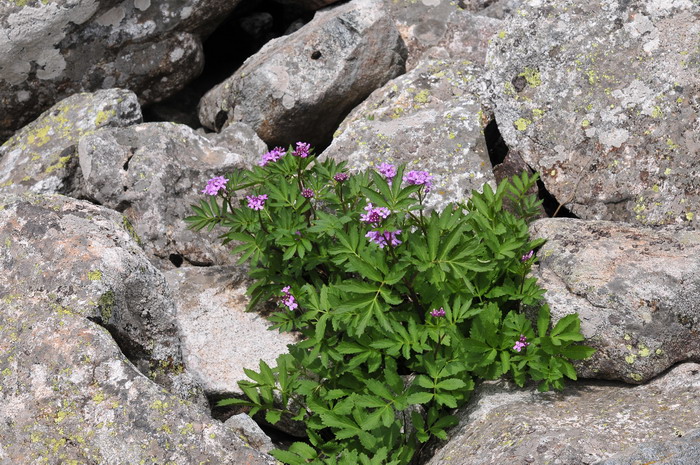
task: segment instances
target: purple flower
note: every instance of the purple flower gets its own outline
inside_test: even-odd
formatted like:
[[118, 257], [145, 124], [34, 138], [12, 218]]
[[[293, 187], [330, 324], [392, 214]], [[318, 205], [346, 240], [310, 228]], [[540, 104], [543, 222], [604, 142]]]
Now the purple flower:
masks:
[[402, 232], [402, 230], [391, 231], [385, 230], [383, 231], [371, 231], [366, 234], [365, 237], [369, 238], [370, 241], [374, 242], [379, 245], [379, 247], [383, 249], [386, 245], [390, 244], [393, 248], [403, 243], [396, 236]]
[[291, 290], [290, 286], [284, 286], [286, 287], [282, 288], [281, 292], [285, 293], [283, 294], [289, 294], [290, 292], [290, 288]]
[[337, 174], [333, 176], [333, 179], [338, 182], [342, 182], [341, 183], [345, 181], [349, 178], [349, 175], [347, 173], [341, 172], [342, 173], [337, 173]]
[[303, 158], [309, 157], [309, 153], [311, 146], [309, 143], [300, 142], [296, 142], [296, 147], [292, 154], [293, 156], [297, 156]]
[[218, 191], [225, 188], [225, 186], [228, 180], [222, 176], [212, 178], [208, 181], [206, 187], [200, 192], [210, 195], [217, 195]]
[[265, 200], [269, 197], [265, 194], [261, 195], [255, 196], [246, 196], [247, 202], [248, 202], [247, 206], [254, 210], [261, 210], [264, 208]]
[[391, 182], [397, 171], [395, 166], [386, 162], [382, 162], [378, 167], [378, 172], [382, 175], [388, 180], [388, 184], [391, 185]]
[[299, 307], [294, 297], [290, 292], [290, 286], [286, 286], [281, 290], [285, 295], [279, 301], [284, 305], [290, 310], [294, 310]]
[[368, 203], [365, 209], [368, 213], [360, 215], [360, 220], [364, 222], [370, 223], [376, 226], [382, 222], [382, 220], [387, 218], [391, 212], [388, 208], [384, 207], [373, 207], [371, 203]]
[[532, 258], [535, 251], [531, 250], [527, 253], [525, 254], [521, 257], [521, 262], [526, 262]]
[[437, 318], [444, 317], [446, 314], [445, 310], [442, 307], [438, 309], [433, 309], [430, 314], [433, 317]]
[[526, 342], [527, 338], [523, 335], [521, 334], [519, 339], [512, 348], [517, 352], [521, 352], [522, 349], [530, 345], [530, 343]]
[[409, 184], [416, 185], [425, 185], [425, 192], [429, 192], [432, 186], [432, 182], [433, 176], [426, 171], [410, 171], [403, 176], [403, 181]]
[[301, 195], [305, 198], [309, 199], [314, 197], [314, 192], [312, 189], [306, 188], [301, 191]]
[[286, 153], [285, 149], [281, 147], [276, 147], [263, 155], [261, 161], [257, 164], [260, 166], [265, 166], [271, 162], [275, 162], [282, 158]]

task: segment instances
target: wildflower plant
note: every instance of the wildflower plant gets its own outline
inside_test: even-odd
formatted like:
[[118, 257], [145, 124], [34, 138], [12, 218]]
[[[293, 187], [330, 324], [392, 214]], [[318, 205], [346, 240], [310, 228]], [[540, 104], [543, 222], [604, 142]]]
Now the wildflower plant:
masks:
[[[203, 192], [210, 196], [193, 207], [195, 214], [186, 219], [193, 229], [223, 227], [223, 242], [237, 241], [234, 252], [241, 254], [240, 263], [249, 262], [254, 283], [249, 289], [251, 307], [262, 301], [276, 300], [279, 311], [271, 317], [276, 329], [300, 332], [304, 340], [292, 345], [273, 367], [260, 360], [259, 371], [245, 370], [249, 380], [238, 383], [248, 399], [227, 399], [218, 404], [249, 406], [251, 415], [263, 412], [267, 421], [274, 424], [283, 416], [305, 422], [309, 441], [295, 443], [287, 450], [274, 450], [273, 455], [286, 464], [408, 464], [422, 444], [432, 438], [446, 439], [446, 430], [458, 421], [449, 412], [467, 402], [477, 380], [509, 376], [521, 387], [529, 379], [539, 382], [539, 390], [562, 389], [564, 378], [577, 379], [571, 361], [591, 356], [593, 349], [575, 344], [583, 340], [577, 314], [565, 316], [552, 327], [548, 307], [542, 304], [543, 290], [528, 272], [537, 259], [534, 252], [544, 241], [529, 239], [527, 223], [534, 217], [540, 202], [526, 193], [538, 179], [525, 173], [500, 183], [495, 191], [487, 184], [467, 201], [451, 205], [440, 212], [427, 212], [424, 203], [434, 179], [426, 171], [410, 171], [384, 162], [375, 170], [349, 175], [343, 163], [317, 159], [307, 144], [299, 143], [285, 151], [277, 147], [263, 156], [258, 166], [213, 179]], [[501, 207], [506, 198], [517, 216]]]

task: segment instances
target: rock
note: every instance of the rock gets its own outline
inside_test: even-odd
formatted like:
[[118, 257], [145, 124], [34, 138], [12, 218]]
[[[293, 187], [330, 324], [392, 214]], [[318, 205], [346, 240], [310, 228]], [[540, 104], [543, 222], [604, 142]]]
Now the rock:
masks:
[[347, 117], [336, 132], [333, 142], [321, 155], [338, 160], [347, 160], [350, 170], [362, 170], [382, 162], [407, 163], [407, 170], [425, 170], [434, 176], [434, 185], [425, 203], [432, 208], [441, 209], [450, 202], [465, 201], [472, 189], [479, 189], [487, 182], [493, 186], [494, 179], [482, 130], [483, 113], [478, 98], [471, 91], [473, 81], [481, 69], [462, 61], [429, 61], [408, 73], [395, 79], [376, 91]]
[[0, 147], [0, 192], [9, 193], [20, 193], [26, 190], [37, 193], [59, 193], [79, 197], [82, 183], [77, 156], [77, 145], [80, 138], [90, 134], [101, 127], [123, 127], [142, 122], [142, 116], [136, 95], [132, 92], [120, 89], [109, 89], [90, 93], [76, 94], [61, 101], [45, 112], [37, 119], [16, 133], [13, 137]]
[[245, 309], [250, 299], [245, 295], [248, 285], [252, 283], [242, 268], [234, 266], [219, 267], [184, 267], [166, 272], [165, 276], [174, 293], [177, 307], [176, 319], [183, 336], [183, 357], [186, 368], [201, 384], [206, 394], [211, 398], [245, 396], [236, 382], [249, 379], [244, 372], [244, 367], [258, 371], [260, 358], [273, 367], [278, 355], [287, 353], [287, 344], [294, 344], [297, 338], [291, 333], [281, 333], [269, 330], [270, 324], [258, 312], [246, 313]]
[[495, 104], [495, 116], [505, 141], [521, 152], [526, 162], [541, 174], [546, 188], [575, 214], [584, 219], [606, 219], [647, 224], [696, 223], [700, 201], [700, 137], [696, 127], [700, 116], [696, 96], [700, 81], [697, 37], [700, 30], [700, 6], [690, 1], [663, 2], [659, 1], [631, 2], [624, 0], [567, 0], [559, 2], [529, 2], [533, 7], [524, 7], [491, 42], [487, 62], [491, 96]]
[[[661, 463], [672, 463], [675, 465], [697, 465], [700, 461], [700, 430], [694, 430], [689, 433], [684, 435], [679, 440], [678, 438], [664, 441], [657, 441], [641, 444], [632, 448], [628, 451], [616, 455], [596, 465], [629, 465]], [[676, 434], [682, 434], [680, 431]], [[668, 462], [669, 458], [672, 462]]]
[[224, 425], [236, 432], [249, 444], [254, 448], [262, 452], [268, 453], [275, 448], [271, 440], [263, 431], [257, 423], [249, 416], [246, 414], [243, 413], [232, 416], [224, 422]]
[[405, 47], [390, 19], [384, 11], [380, 0], [352, 0], [347, 3], [317, 12], [313, 20], [295, 33], [269, 42], [256, 54], [250, 58], [229, 78], [207, 93], [200, 102], [199, 111], [200, 122], [206, 127], [218, 130], [234, 122], [244, 122], [252, 126], [260, 137], [270, 146], [279, 145], [285, 147], [297, 141], [311, 142], [314, 146], [327, 144], [337, 125], [347, 113], [375, 89], [404, 71]]
[[13, 131], [23, 126], [61, 99], [78, 92], [117, 87], [129, 89], [137, 93], [142, 104], [161, 100], [173, 94], [201, 72], [203, 64], [201, 37], [206, 35], [238, 4], [239, 0], [185, 0], [175, 3], [140, 0], [129, 2], [82, 0], [44, 2], [36, 0], [21, 0], [3, 4], [0, 8], [0, 102], [4, 112], [0, 116], [0, 142], [10, 136]]
[[[144, 376], [125, 358], [108, 332], [90, 321], [75, 307], [58, 306], [43, 296], [24, 294], [15, 299], [5, 297], [0, 309], [0, 409], [0, 461], [7, 464], [50, 463], [138, 464], [145, 463], [196, 465], [204, 463], [234, 465], [273, 465], [277, 462], [271, 457], [255, 450], [241, 440], [236, 433], [212, 418], [200, 407], [167, 392]], [[75, 244], [74, 254], [90, 254], [90, 243]], [[92, 213], [103, 209], [93, 207], [82, 212], [74, 211], [72, 215]], [[132, 282], [132, 293], [148, 291]], [[116, 256], [121, 249], [115, 246], [111, 253]], [[143, 267], [151, 267], [142, 257]], [[101, 226], [107, 220], [99, 218]], [[88, 281], [84, 287], [93, 287]]]
[[484, 8], [478, 11], [477, 14], [499, 19], [507, 19], [517, 14], [521, 11], [521, 7], [525, 2], [525, 0], [497, 0], [484, 2], [482, 4]]
[[301, 8], [305, 10], [315, 11], [328, 6], [339, 2], [341, 0], [275, 0], [279, 3], [286, 5], [290, 5]]
[[697, 337], [700, 326], [700, 232], [684, 230], [673, 226], [660, 229], [611, 222], [568, 219], [543, 219], [531, 224], [531, 236], [548, 239], [538, 252], [539, 268], [533, 271], [546, 291], [545, 300], [550, 305], [553, 321], [571, 313], [579, 313], [582, 322], [581, 328], [587, 344], [598, 350], [591, 358], [576, 364], [578, 376], [621, 380], [631, 383], [646, 382], [678, 362], [700, 359], [700, 342]]
[[480, 65], [485, 63], [488, 41], [503, 26], [501, 20], [475, 14], [482, 6], [483, 2], [471, 0], [455, 2], [450, 0], [427, 0], [421, 1], [399, 0], [384, 0], [387, 9], [395, 20], [397, 28], [408, 48], [406, 70], [412, 70], [422, 62], [431, 59], [445, 59], [468, 60]]
[[[5, 306], [17, 301], [37, 304], [43, 313], [55, 318], [61, 315], [79, 316], [108, 328], [127, 356], [141, 371], [167, 387], [174, 388], [185, 397], [197, 397], [196, 387], [182, 371], [180, 340], [174, 316], [175, 309], [164, 277], [147, 259], [130, 234], [128, 223], [122, 215], [107, 209], [58, 195], [48, 196], [26, 194], [22, 196], [10, 195], [0, 197], [0, 292]], [[35, 331], [54, 331], [60, 328], [52, 327]]]
[[120, 129], [104, 129], [82, 139], [78, 148], [80, 163], [84, 179], [86, 196], [105, 206], [124, 213], [132, 225], [143, 247], [161, 267], [168, 269], [186, 262], [202, 265], [221, 264], [230, 262], [230, 248], [222, 245], [217, 232], [195, 232], [187, 228], [184, 218], [193, 214], [191, 207], [205, 197], [201, 192], [209, 179], [243, 167], [242, 156], [235, 152], [215, 145], [186, 126], [167, 123], [146, 123]]
[[252, 128], [248, 125], [244, 123], [232, 123], [218, 133], [208, 133], [203, 135], [215, 145], [241, 154], [244, 163], [248, 168], [258, 164], [262, 155], [268, 151], [267, 145], [260, 139]]
[[652, 439], [661, 440], [673, 439], [678, 434], [696, 427], [699, 413], [698, 392], [700, 385], [700, 364], [687, 363], [678, 366], [663, 376], [646, 385], [631, 387], [609, 382], [591, 381], [567, 387], [563, 392], [538, 393], [535, 388], [520, 389], [505, 381], [487, 381], [477, 388], [469, 405], [457, 414], [461, 423], [449, 433], [449, 440], [440, 447], [427, 465], [486, 465], [507, 463], [511, 465], [550, 464], [575, 465], [592, 464], [635, 445]]

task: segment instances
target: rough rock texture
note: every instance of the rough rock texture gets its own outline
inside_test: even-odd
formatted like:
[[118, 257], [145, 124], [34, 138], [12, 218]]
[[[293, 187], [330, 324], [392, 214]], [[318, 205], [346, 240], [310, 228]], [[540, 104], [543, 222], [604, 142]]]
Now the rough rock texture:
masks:
[[243, 413], [232, 416], [224, 422], [224, 425], [236, 432], [245, 441], [257, 450], [268, 453], [275, 448], [271, 441], [270, 437], [265, 434], [260, 427], [251, 417], [244, 413]]
[[[165, 391], [140, 373], [124, 356], [108, 332], [84, 317], [77, 308], [60, 307], [46, 299], [25, 294], [15, 299], [5, 295], [0, 306], [0, 437], [0, 464], [94, 464], [127, 465], [150, 463], [182, 465], [220, 464], [233, 465], [275, 465], [274, 459], [251, 448], [233, 431], [211, 417], [199, 407]], [[90, 247], [86, 244], [77, 249], [87, 253]], [[88, 280], [84, 287], [94, 287]], [[144, 268], [150, 265], [142, 258]]]
[[339, 0], [277, 0], [277, 3], [279, 3], [287, 5], [291, 5], [307, 10], [315, 11], [338, 2]]
[[144, 0], [117, 2], [110, 0], [61, 0], [49, 2], [34, 0], [18, 0], [0, 4], [0, 105], [3, 109], [0, 119], [0, 140], [6, 139], [15, 130], [35, 118], [39, 113], [63, 98], [77, 92], [116, 87], [127, 88], [137, 93], [142, 102], [156, 101], [175, 93], [202, 70], [203, 61], [200, 34], [207, 34], [239, 1], [225, 0], [185, 0], [176, 2]]
[[696, 226], [700, 201], [700, 109], [696, 98], [700, 82], [699, 64], [700, 4], [687, 0], [630, 2], [626, 0], [568, 0], [555, 2], [530, 2], [531, 7], [524, 6], [504, 30], [495, 35], [489, 48], [487, 81], [495, 107], [495, 116], [502, 134], [509, 146], [520, 151], [527, 163], [540, 173], [549, 192], [583, 219], [607, 219], [652, 224], [691, 222]]
[[695, 430], [682, 436], [682, 438], [678, 438], [665, 441], [657, 441], [641, 444], [600, 463], [596, 465], [629, 465], [650, 464], [697, 465], [700, 461], [700, 430]]
[[285, 146], [301, 139], [316, 145], [327, 143], [342, 117], [374, 90], [404, 71], [406, 49], [396, 29], [384, 10], [382, 0], [352, 0], [347, 3], [317, 12], [313, 20], [295, 33], [269, 42], [256, 54], [249, 58], [235, 74], [207, 93], [200, 102], [199, 113], [201, 123], [206, 127], [218, 130], [230, 123], [241, 121], [250, 124], [267, 144]]
[[[427, 465], [482, 465], [505, 464], [515, 465], [548, 464], [575, 465], [593, 464], [633, 445], [651, 440], [668, 440], [697, 427], [697, 419], [700, 414], [700, 364], [687, 363], [678, 366], [663, 376], [646, 385], [631, 387], [608, 382], [591, 381], [567, 387], [562, 393], [539, 393], [534, 388], [520, 389], [504, 381], [488, 381], [478, 388], [470, 404], [458, 414], [461, 422], [449, 435], [449, 441], [441, 446]], [[681, 464], [677, 462], [658, 462], [672, 464]]]
[[212, 144], [238, 153], [242, 156], [242, 160], [246, 167], [251, 167], [258, 164], [262, 155], [268, 151], [268, 147], [249, 125], [240, 122], [231, 124], [218, 133], [207, 133], [202, 135], [212, 142]]
[[190, 267], [171, 270], [164, 274], [176, 298], [176, 318], [183, 336], [183, 358], [186, 369], [199, 381], [207, 395], [215, 397], [244, 395], [236, 383], [240, 380], [248, 380], [243, 368], [258, 370], [259, 360], [264, 360], [273, 367], [277, 356], [287, 352], [287, 345], [297, 341], [291, 333], [281, 333], [269, 330], [270, 323], [257, 313], [245, 313], [249, 300], [245, 293], [250, 282], [243, 268], [232, 266], [221, 267]]
[[488, 41], [502, 27], [502, 20], [475, 14], [480, 8], [483, 2], [471, 0], [456, 2], [449, 0], [384, 0], [387, 9], [394, 19], [397, 27], [408, 49], [406, 69], [411, 70], [426, 59], [457, 59], [468, 60], [481, 65], [485, 63]]
[[148, 253], [163, 260], [158, 266], [167, 267], [169, 258], [175, 262], [185, 260], [194, 264], [221, 264], [230, 262], [229, 248], [221, 245], [220, 232], [195, 232], [188, 229], [184, 219], [193, 214], [191, 207], [205, 197], [201, 192], [208, 179], [242, 167], [242, 156], [235, 152], [215, 145], [186, 126], [167, 123], [146, 123], [121, 129], [104, 129], [81, 139], [78, 151], [87, 196], [105, 206], [123, 212], [133, 226], [141, 244]]
[[9, 193], [17, 193], [29, 190], [36, 193], [59, 193], [74, 196], [80, 196], [81, 177], [78, 166], [77, 145], [80, 138], [93, 132], [100, 127], [122, 127], [140, 123], [142, 119], [141, 111], [135, 93], [117, 88], [88, 93], [76, 94], [59, 102], [17, 133], [0, 147], [0, 192]]
[[466, 61], [429, 61], [410, 72], [391, 81], [376, 91], [347, 117], [340, 126], [331, 145], [323, 152], [323, 156], [341, 160], [347, 159], [350, 169], [361, 170], [382, 162], [407, 163], [407, 170], [424, 170], [432, 173], [434, 186], [426, 201], [430, 207], [441, 208], [448, 203], [465, 200], [472, 189], [479, 189], [486, 182], [493, 184], [493, 176], [482, 129], [483, 112], [476, 96], [470, 92], [473, 81], [481, 70]]
[[546, 238], [547, 242], [538, 252], [540, 263], [534, 274], [540, 279], [540, 285], [546, 289], [545, 299], [550, 306], [554, 321], [570, 313], [578, 313], [582, 321], [581, 327], [587, 344], [598, 349], [591, 359], [576, 363], [579, 376], [622, 380], [633, 383], [645, 382], [679, 361], [700, 360], [700, 342], [698, 336], [700, 318], [700, 232], [684, 230], [674, 226], [658, 229], [611, 222], [568, 219], [544, 219], [531, 224], [532, 237]]
[[145, 255], [130, 235], [128, 224], [122, 215], [104, 208], [58, 195], [52, 196], [26, 194], [22, 196], [10, 195], [0, 197], [0, 296], [5, 305], [16, 301], [41, 303], [41, 307], [59, 314], [79, 315], [108, 328], [132, 362], [144, 373], [185, 396], [195, 396], [199, 393], [188, 375], [182, 375], [180, 340], [174, 316], [175, 308], [163, 275], [149, 263]]

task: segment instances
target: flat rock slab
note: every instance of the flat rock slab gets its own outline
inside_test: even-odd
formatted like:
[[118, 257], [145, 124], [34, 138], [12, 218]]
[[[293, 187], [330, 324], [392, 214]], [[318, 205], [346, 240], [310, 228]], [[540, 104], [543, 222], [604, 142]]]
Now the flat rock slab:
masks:
[[18, 132], [0, 147], [0, 193], [20, 193], [26, 191], [45, 194], [57, 193], [79, 197], [82, 182], [78, 164], [77, 147], [80, 138], [90, 134], [102, 127], [123, 127], [142, 122], [141, 110], [136, 95], [131, 91], [120, 89], [109, 89], [90, 93], [75, 94], [59, 102]]
[[463, 60], [436, 60], [426, 62], [410, 72], [391, 81], [378, 90], [348, 115], [336, 132], [332, 143], [323, 153], [323, 157], [347, 161], [350, 170], [362, 170], [385, 162], [408, 165], [406, 170], [424, 170], [434, 176], [433, 187], [426, 200], [428, 207], [440, 209], [449, 203], [467, 200], [472, 189], [480, 189], [484, 183], [495, 183], [482, 130], [484, 115], [478, 98], [472, 91], [474, 82], [482, 69]]
[[672, 226], [659, 229], [621, 223], [567, 219], [542, 219], [531, 224], [531, 236], [548, 239], [538, 252], [539, 266], [533, 270], [542, 287], [546, 289], [545, 300], [550, 305], [553, 321], [571, 313], [579, 313], [582, 322], [581, 327], [587, 344], [598, 349], [591, 359], [575, 363], [581, 377], [625, 380], [630, 383], [644, 382], [658, 375], [676, 363], [687, 360], [700, 361], [700, 310], [700, 232]]
[[229, 78], [207, 93], [199, 103], [199, 117], [203, 126], [218, 130], [232, 122], [244, 122], [250, 125], [267, 144], [286, 146], [297, 141], [306, 141], [316, 145], [327, 142], [344, 115], [376, 89], [404, 71], [406, 49], [396, 28], [384, 9], [382, 0], [352, 0], [344, 4], [327, 8], [316, 13], [314, 19], [293, 34], [270, 41], [257, 53], [250, 58]]
[[700, 430], [695, 430], [678, 438], [665, 441], [655, 441], [641, 444], [602, 462], [596, 465], [634, 465], [645, 464], [650, 465], [654, 464], [693, 465], [700, 463]]
[[567, 0], [555, 2], [531, 2], [523, 7], [491, 41], [487, 61], [489, 72], [485, 78], [495, 109], [495, 117], [504, 140], [512, 148], [519, 150], [527, 163], [540, 174], [547, 189], [554, 197], [581, 218], [623, 221], [645, 224], [691, 223], [697, 227], [700, 201], [700, 136], [696, 126], [700, 116], [695, 91], [700, 85], [699, 63], [700, 5], [690, 1]]
[[169, 123], [145, 123], [127, 128], [103, 129], [81, 139], [78, 150], [86, 196], [107, 207], [123, 212], [133, 226], [142, 246], [162, 268], [174, 267], [170, 260], [178, 265], [185, 261], [200, 265], [225, 264], [230, 262], [230, 248], [222, 246], [218, 231], [208, 232], [195, 232], [188, 229], [184, 219], [194, 214], [190, 206], [209, 196], [201, 193], [209, 179], [244, 167], [244, 157], [239, 152], [216, 145], [187, 126]]
[[242, 268], [233, 266], [220, 267], [190, 267], [167, 271], [165, 275], [177, 302], [176, 318], [182, 334], [183, 356], [185, 367], [200, 383], [208, 396], [218, 397], [244, 394], [236, 383], [241, 380], [248, 380], [243, 368], [259, 371], [259, 360], [263, 360], [271, 366], [275, 366], [276, 357], [287, 352], [287, 345], [298, 341], [293, 334], [269, 330], [271, 324], [258, 313], [245, 313], [249, 299], [245, 293], [251, 282]]
[[[520, 389], [505, 381], [489, 381], [478, 387], [469, 405], [459, 413], [460, 424], [449, 433], [449, 440], [438, 449], [427, 465], [490, 465], [497, 464], [526, 465], [543, 464], [582, 465], [594, 464], [639, 443], [655, 440], [670, 440], [697, 427], [697, 419], [700, 414], [700, 365], [686, 362], [646, 385], [632, 387], [609, 382], [591, 381], [570, 386], [560, 393], [539, 393], [534, 388]], [[621, 465], [627, 462], [611, 462]]]
[[7, 464], [49, 463], [54, 464], [84, 463], [120, 465], [147, 463], [186, 465], [215, 464], [238, 465], [275, 465], [274, 459], [246, 445], [237, 433], [211, 418], [205, 410], [166, 391], [143, 375], [125, 358], [108, 332], [70, 309], [59, 307], [43, 298], [20, 297], [0, 304], [0, 444], [0, 462]]

